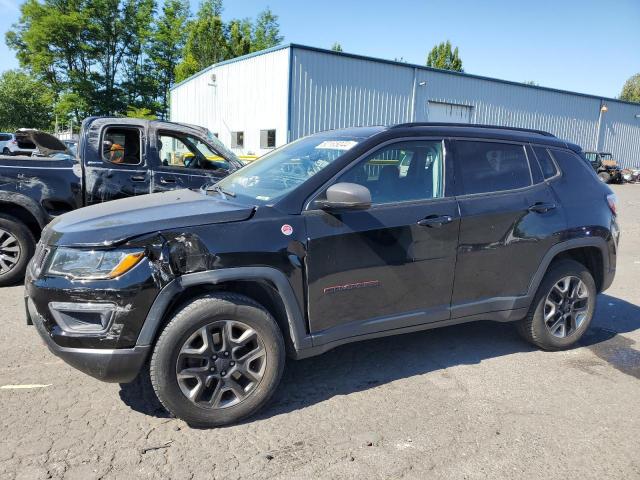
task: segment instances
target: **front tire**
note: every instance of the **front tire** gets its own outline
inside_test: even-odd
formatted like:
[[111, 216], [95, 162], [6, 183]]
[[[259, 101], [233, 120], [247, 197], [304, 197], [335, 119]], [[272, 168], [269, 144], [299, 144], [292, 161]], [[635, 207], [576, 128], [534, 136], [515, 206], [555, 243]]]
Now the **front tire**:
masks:
[[23, 279], [28, 263], [35, 251], [36, 242], [32, 233], [26, 225], [17, 219], [8, 215], [0, 214], [0, 287], [11, 285]]
[[152, 385], [161, 403], [173, 414], [194, 427], [212, 427], [230, 424], [254, 413], [266, 403], [276, 390], [283, 372], [285, 361], [285, 347], [281, 331], [272, 316], [261, 306], [247, 297], [241, 295], [221, 292], [197, 298], [181, 308], [164, 329], [157, 342], [150, 363], [150, 374]]
[[552, 351], [568, 349], [576, 343], [584, 334], [590, 325], [595, 311], [597, 290], [592, 276], [585, 266], [578, 262], [569, 259], [559, 261], [552, 266], [543, 279], [536, 294], [528, 315], [525, 319], [518, 323], [518, 330], [522, 337], [531, 343], [543, 349]]

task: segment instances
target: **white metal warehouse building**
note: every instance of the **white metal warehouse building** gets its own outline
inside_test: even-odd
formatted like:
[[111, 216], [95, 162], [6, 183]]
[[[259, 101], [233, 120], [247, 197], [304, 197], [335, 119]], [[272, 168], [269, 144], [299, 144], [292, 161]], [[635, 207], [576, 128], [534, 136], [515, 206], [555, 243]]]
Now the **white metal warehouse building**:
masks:
[[541, 129], [580, 145], [583, 149], [611, 152], [622, 167], [640, 166], [640, 105], [612, 99], [408, 64], [292, 44], [288, 44], [216, 64], [175, 85], [171, 93], [171, 120], [201, 125], [208, 128], [239, 155], [261, 155], [273, 148], [314, 132], [351, 126], [384, 125], [415, 121], [476, 123]]

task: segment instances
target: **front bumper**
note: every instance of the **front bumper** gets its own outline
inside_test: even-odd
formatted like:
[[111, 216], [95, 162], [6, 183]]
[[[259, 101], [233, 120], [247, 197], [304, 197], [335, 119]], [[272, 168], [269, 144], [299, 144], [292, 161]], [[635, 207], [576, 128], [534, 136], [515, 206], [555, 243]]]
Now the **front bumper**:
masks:
[[26, 301], [29, 318], [51, 352], [75, 368], [93, 377], [106, 382], [126, 383], [135, 379], [145, 362], [151, 346], [136, 346], [132, 348], [107, 349], [91, 348], [76, 348], [64, 347], [57, 344], [44, 326], [44, 318], [40, 315], [31, 299], [27, 297]]

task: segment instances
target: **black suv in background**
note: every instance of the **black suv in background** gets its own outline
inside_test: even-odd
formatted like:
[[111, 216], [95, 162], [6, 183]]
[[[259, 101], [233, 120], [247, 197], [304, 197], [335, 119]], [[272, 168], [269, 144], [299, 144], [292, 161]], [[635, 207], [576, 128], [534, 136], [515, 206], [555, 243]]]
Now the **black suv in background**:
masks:
[[231, 423], [256, 411], [270, 398], [280, 379], [287, 354], [294, 359], [317, 355], [344, 343], [484, 319], [515, 323], [524, 338], [546, 350], [568, 349], [586, 332], [595, 311], [596, 295], [609, 287], [615, 274], [618, 233], [615, 197], [582, 158], [580, 148], [544, 132], [493, 127], [438, 124], [405, 124], [392, 127], [366, 127], [319, 133], [286, 145], [202, 191], [180, 190], [119, 200], [74, 211], [57, 218], [45, 229], [25, 278], [28, 317], [54, 353], [84, 372], [106, 381], [127, 382], [148, 372], [156, 394], [168, 410], [192, 425], [211, 426]]

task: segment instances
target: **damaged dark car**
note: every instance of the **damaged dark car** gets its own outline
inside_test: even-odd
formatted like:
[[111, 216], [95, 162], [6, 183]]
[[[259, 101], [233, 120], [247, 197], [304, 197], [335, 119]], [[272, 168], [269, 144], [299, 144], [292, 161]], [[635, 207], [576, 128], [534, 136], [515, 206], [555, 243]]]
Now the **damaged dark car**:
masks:
[[270, 399], [280, 381], [286, 357], [297, 359], [318, 355], [345, 343], [480, 320], [513, 322], [523, 337], [544, 350], [567, 349], [581, 338], [593, 318], [597, 294], [610, 286], [615, 273], [619, 235], [615, 197], [582, 159], [580, 148], [544, 132], [495, 127], [439, 124], [405, 124], [392, 127], [365, 127], [320, 133], [289, 143], [201, 191], [179, 190], [95, 205], [60, 216], [45, 228], [25, 278], [27, 315], [52, 352], [76, 368], [103, 381], [127, 383], [147, 376], [159, 400], [170, 412], [194, 426], [214, 426], [232, 423], [257, 411]]
[[19, 131], [22, 144], [33, 147], [27, 156], [0, 156], [0, 286], [9, 285], [22, 279], [28, 262], [33, 254], [42, 229], [48, 222], [60, 215], [84, 206], [127, 197], [182, 188], [199, 188], [204, 184], [214, 183], [242, 166], [234, 154], [226, 148], [205, 128], [166, 122], [121, 118], [93, 117], [83, 121], [79, 145], [58, 139], [52, 135], [36, 130], [24, 129]]

